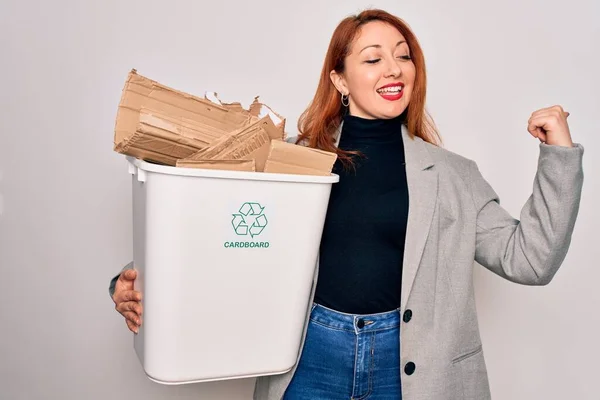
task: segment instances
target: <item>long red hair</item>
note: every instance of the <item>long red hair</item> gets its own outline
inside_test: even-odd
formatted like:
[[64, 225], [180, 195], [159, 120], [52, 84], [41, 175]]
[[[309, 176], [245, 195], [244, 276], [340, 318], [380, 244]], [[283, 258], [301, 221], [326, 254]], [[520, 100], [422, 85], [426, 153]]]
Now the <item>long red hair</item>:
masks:
[[311, 103], [298, 120], [299, 142], [307, 139], [309, 147], [336, 153], [342, 163], [346, 166], [353, 165], [352, 156], [359, 153], [348, 151], [343, 151], [335, 146], [334, 137], [342, 121], [345, 109], [342, 105], [340, 95], [330, 79], [330, 71], [334, 70], [339, 73], [343, 73], [345, 68], [345, 58], [350, 52], [352, 44], [359, 33], [362, 26], [370, 21], [379, 21], [387, 23], [395, 27], [406, 39], [416, 71], [414, 87], [409, 106], [404, 112], [406, 116], [406, 124], [411, 135], [419, 136], [424, 140], [435, 145], [441, 144], [441, 138], [435, 127], [433, 120], [425, 109], [426, 93], [426, 71], [423, 52], [416, 37], [405, 21], [385, 11], [377, 9], [368, 9], [354, 16], [347, 17], [341, 21], [333, 33], [325, 59], [316, 93]]

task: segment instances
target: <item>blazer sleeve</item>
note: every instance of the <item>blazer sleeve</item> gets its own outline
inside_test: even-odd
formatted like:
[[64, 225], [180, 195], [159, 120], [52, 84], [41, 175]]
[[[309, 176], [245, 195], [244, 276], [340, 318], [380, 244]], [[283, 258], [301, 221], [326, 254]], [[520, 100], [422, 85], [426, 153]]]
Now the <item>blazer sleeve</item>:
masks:
[[546, 285], [551, 281], [567, 254], [579, 209], [584, 175], [582, 166], [583, 146], [577, 142], [570, 147], [540, 143], [537, 169], [533, 183], [533, 191], [521, 210], [519, 220], [512, 217], [500, 204], [499, 196], [481, 174], [476, 163], [471, 161], [470, 179], [473, 199], [477, 211], [475, 261], [500, 276], [510, 281], [526, 285]]

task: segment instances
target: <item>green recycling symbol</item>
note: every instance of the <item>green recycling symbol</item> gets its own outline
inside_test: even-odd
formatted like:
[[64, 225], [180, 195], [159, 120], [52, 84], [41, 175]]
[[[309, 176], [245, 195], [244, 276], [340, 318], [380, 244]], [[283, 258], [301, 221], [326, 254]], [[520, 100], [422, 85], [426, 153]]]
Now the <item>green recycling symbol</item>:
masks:
[[244, 236], [249, 234], [253, 237], [259, 235], [267, 225], [268, 222], [266, 217], [263, 213], [264, 209], [259, 203], [251, 202], [246, 202], [239, 208], [239, 213], [233, 214], [232, 225], [237, 235]]

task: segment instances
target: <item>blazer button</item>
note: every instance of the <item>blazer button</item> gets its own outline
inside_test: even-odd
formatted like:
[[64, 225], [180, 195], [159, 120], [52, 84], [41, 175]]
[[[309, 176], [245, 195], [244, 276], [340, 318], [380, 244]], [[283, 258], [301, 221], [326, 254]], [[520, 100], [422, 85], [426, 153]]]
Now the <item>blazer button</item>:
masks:
[[412, 316], [412, 311], [409, 309], [408, 309], [404, 312], [403, 316], [403, 320], [406, 324], [407, 323], [411, 320]]
[[415, 372], [416, 366], [413, 362], [408, 362], [405, 366], [404, 370], [407, 375], [411, 375]]

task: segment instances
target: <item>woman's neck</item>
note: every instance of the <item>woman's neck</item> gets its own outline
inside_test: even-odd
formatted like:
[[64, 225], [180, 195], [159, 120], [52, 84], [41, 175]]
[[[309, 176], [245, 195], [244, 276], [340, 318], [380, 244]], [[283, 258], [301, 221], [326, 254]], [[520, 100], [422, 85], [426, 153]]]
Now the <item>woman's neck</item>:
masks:
[[382, 139], [389, 139], [397, 136], [401, 136], [402, 126], [405, 121], [405, 113], [403, 113], [395, 118], [387, 119], [368, 119], [348, 114], [343, 117], [342, 137], [349, 138], [371, 139], [375, 140]]

